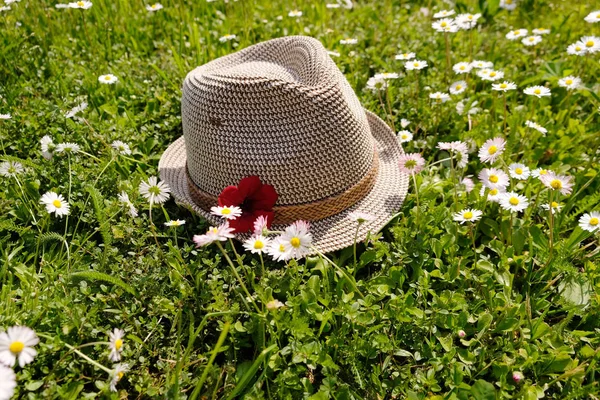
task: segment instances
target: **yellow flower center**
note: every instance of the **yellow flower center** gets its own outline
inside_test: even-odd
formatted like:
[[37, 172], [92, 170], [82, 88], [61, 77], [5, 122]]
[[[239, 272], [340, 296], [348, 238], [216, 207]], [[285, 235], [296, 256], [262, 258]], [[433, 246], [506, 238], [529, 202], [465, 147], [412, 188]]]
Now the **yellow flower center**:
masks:
[[209, 229], [209, 233], [216, 234], [218, 233], [218, 228], [214, 227], [212, 227]]
[[463, 218], [465, 219], [469, 219], [473, 218], [473, 213], [469, 211], [463, 214]]
[[264, 243], [262, 241], [258, 240], [256, 240], [253, 247], [257, 250], [260, 250], [264, 248]]
[[500, 88], [504, 89], [507, 88], [507, 84], [503, 83], [501, 85], [500, 83]]
[[518, 205], [519, 203], [519, 199], [515, 197], [511, 197], [509, 200], [509, 203], [514, 206]]
[[551, 207], [556, 208], [560, 205], [556, 202], [554, 200], [551, 204]]
[[528, 41], [532, 42], [536, 39], [533, 37], [532, 37], [528, 39], [530, 40]]
[[419, 65], [419, 63], [415, 62], [413, 64], [414, 67], [418, 67]]
[[122, 339], [118, 339], [116, 340], [114, 345], [116, 350], [120, 350], [122, 348], [123, 344], [123, 343]]
[[545, 175], [549, 172], [547, 170], [543, 169], [542, 168], [539, 172], [539, 175]]
[[227, 215], [231, 214], [231, 209], [227, 208], [223, 208], [221, 212], [223, 215]]
[[22, 352], [25, 346], [23, 342], [17, 341], [15, 341], [10, 344], [9, 349], [10, 352], [16, 355]]
[[491, 77], [495, 77], [496, 76], [496, 72], [492, 72], [488, 75]]
[[298, 237], [294, 237], [290, 240], [290, 244], [295, 248], [299, 248], [301, 243], [299, 238]]
[[108, 81], [109, 80], [112, 78], [109, 76], [105, 76], [105, 78], [104, 79]]
[[516, 30], [512, 33], [515, 35], [519, 35], [520, 34], [520, 30]]
[[490, 195], [494, 196], [498, 194], [498, 189], [491, 189], [489, 193]]
[[84, 6], [84, 2], [82, 1], [78, 1], [77, 4], [79, 7], [83, 7]]
[[447, 25], [447, 23], [446, 22], [442, 22], [441, 25], [441, 27], [446, 27]]
[[510, 4], [508, 5], [512, 4], [513, 0], [506, 0], [506, 4]]
[[281, 253], [285, 252], [285, 247], [282, 243], [281, 245], [280, 243], [279, 250]]
[[540, 93], [541, 95], [541, 90], [540, 89], [536, 89], [535, 88], [534, 93], [539, 95]]
[[521, 168], [516, 168], [514, 172], [518, 175], [521, 175], [523, 173], [523, 169]]
[[556, 179], [555, 179], [551, 181], [550, 186], [554, 189], [561, 189], [562, 187], [562, 182], [560, 180]]
[[403, 138], [401, 139], [407, 139], [407, 135], [405, 134], [404, 133], [401, 137]]
[[61, 208], [62, 206], [62, 204], [60, 200], [57, 199], [52, 202], [53, 206], [57, 208]]
[[462, 85], [456, 85], [455, 90], [460, 90], [462, 87]]
[[498, 176], [494, 175], [490, 175], [489, 180], [493, 183], [497, 183], [499, 179]]
[[459, 69], [461, 70], [465, 70], [466, 69], [465, 66], [460, 66]]
[[154, 9], [158, 6], [156, 4], [155, 4], [150, 7]]
[[594, 217], [590, 219], [589, 224], [593, 226], [599, 225], [600, 221], [598, 218]]
[[564, 82], [568, 85], [571, 85], [573, 82], [573, 80], [569, 79], [568, 79]]
[[493, 145], [488, 148], [488, 154], [492, 155], [496, 153], [498, 149], [497, 150], [497, 146]]
[[594, 41], [590, 40], [588, 40], [585, 45], [587, 46], [585, 47], [593, 47], [594, 45]]
[[576, 46], [575, 49], [577, 51], [581, 51], [581, 47], [580, 46]]
[[124, 375], [124, 373], [120, 371], [117, 373], [118, 379], [118, 380], [122, 379], [122, 378]]
[[468, 15], [467, 18], [471, 20], [473, 19], [473, 15]]

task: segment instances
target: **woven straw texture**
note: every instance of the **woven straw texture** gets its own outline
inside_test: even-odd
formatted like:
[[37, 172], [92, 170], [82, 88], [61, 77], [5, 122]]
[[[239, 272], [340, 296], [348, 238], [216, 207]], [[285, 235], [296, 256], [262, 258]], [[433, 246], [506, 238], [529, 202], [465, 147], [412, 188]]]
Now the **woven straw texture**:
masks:
[[[368, 231], [377, 232], [400, 207], [408, 189], [408, 177], [400, 172], [397, 163], [402, 150], [390, 128], [375, 115], [363, 109], [351, 88], [320, 42], [309, 37], [286, 37], [261, 43], [213, 61], [189, 73], [184, 82], [182, 101], [182, 115], [184, 136], [168, 147], [159, 163], [160, 178], [170, 185], [177, 201], [205, 217], [215, 225], [222, 221], [208, 212], [208, 203], [199, 200], [198, 193], [213, 200], [227, 185], [235, 185], [241, 178], [257, 174], [264, 183], [272, 184], [280, 195], [275, 210], [301, 209], [323, 217], [315, 211], [324, 207], [336, 213], [310, 223], [315, 247], [326, 253], [353, 244], [356, 224], [347, 217], [353, 211], [363, 211], [374, 215], [377, 219], [360, 227], [359, 240], [364, 239]], [[295, 218], [293, 213], [275, 221], [286, 224]], [[342, 206], [334, 200], [345, 196], [353, 199]], [[274, 225], [275, 230], [284, 229], [284, 225]]]

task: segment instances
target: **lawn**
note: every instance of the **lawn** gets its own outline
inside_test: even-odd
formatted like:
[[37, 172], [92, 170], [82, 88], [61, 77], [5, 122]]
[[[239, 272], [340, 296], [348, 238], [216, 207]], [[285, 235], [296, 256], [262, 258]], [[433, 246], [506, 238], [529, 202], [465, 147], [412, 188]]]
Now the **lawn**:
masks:
[[[411, 2], [396, 0], [322, 2], [271, 0], [170, 0], [154, 5], [137, 0], [97, 0], [61, 4], [48, 1], [6, 0], [0, 11], [0, 351], [0, 398], [337, 399], [600, 399], [600, 278], [598, 236], [600, 225], [599, 161], [600, 129], [600, 4], [596, 1], [472, 0]], [[275, 261], [267, 254], [252, 254], [235, 240], [196, 245], [209, 226], [207, 220], [177, 203], [156, 180], [160, 155], [183, 133], [181, 110], [182, 84], [188, 72], [210, 61], [263, 41], [289, 35], [311, 35], [323, 44], [363, 104], [395, 130], [406, 154], [399, 166], [410, 176], [409, 191], [401, 208], [384, 228], [342, 250]]]

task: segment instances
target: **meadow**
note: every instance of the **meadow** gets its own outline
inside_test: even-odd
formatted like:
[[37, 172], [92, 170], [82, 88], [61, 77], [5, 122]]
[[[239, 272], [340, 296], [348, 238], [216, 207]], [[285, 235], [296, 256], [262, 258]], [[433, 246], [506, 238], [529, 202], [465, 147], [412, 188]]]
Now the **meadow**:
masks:
[[[168, 0], [155, 4], [134, 0], [64, 2], [4, 0], [0, 21], [0, 399], [99, 398], [242, 399], [600, 399], [600, 277], [598, 237], [600, 226], [599, 157], [600, 133], [600, 3], [593, 1], [502, 0], [412, 1], [246, 1]], [[168, 145], [181, 136], [181, 85], [188, 71], [211, 60], [262, 41], [288, 35], [310, 35], [323, 43], [366, 109], [376, 113], [396, 131], [406, 154], [399, 166], [410, 175], [410, 189], [401, 209], [385, 228], [353, 246], [330, 254], [274, 258], [248, 252], [238, 241], [199, 242], [209, 227], [208, 221], [174, 202], [167, 188], [158, 181], [158, 160]]]

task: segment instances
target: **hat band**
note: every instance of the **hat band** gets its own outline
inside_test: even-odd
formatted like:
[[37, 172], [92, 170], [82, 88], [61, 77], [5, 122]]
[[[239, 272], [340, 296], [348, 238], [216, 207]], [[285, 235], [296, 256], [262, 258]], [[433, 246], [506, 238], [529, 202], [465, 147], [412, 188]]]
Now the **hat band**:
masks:
[[[273, 206], [274, 218], [273, 224], [289, 224], [299, 220], [314, 221], [320, 220], [339, 213], [349, 208], [365, 197], [371, 190], [375, 184], [379, 168], [379, 160], [378, 153], [374, 152], [373, 162], [371, 168], [368, 172], [360, 181], [344, 191], [336, 195], [332, 196], [313, 202], [294, 205]], [[218, 204], [218, 197], [209, 194], [202, 191], [192, 180], [186, 167], [186, 175], [190, 194], [195, 204], [204, 210], [210, 212], [210, 208]]]

